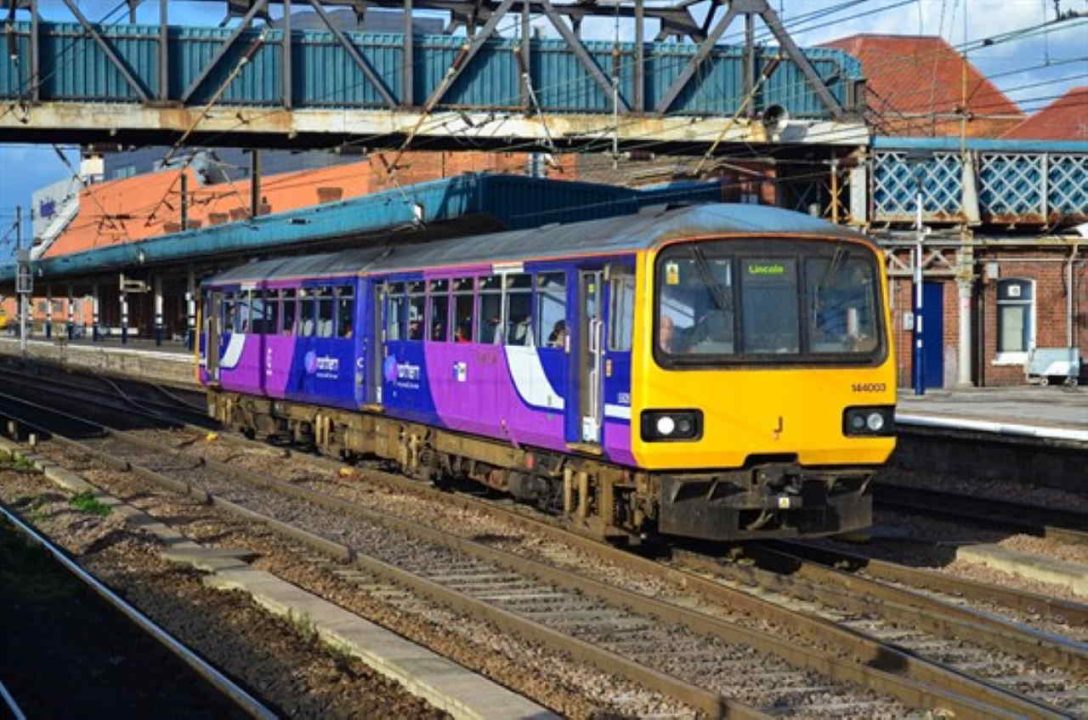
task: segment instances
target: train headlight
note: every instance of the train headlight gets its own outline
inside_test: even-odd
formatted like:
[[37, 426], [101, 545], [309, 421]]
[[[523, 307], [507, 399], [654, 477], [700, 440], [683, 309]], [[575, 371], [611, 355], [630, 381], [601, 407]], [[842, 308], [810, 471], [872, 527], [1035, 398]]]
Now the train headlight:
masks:
[[894, 434], [894, 406], [879, 406], [877, 407], [853, 407], [845, 409], [843, 420], [843, 429], [844, 435], [851, 436], [863, 435], [876, 436], [885, 436]]
[[702, 436], [702, 413], [698, 410], [656, 410], [652, 411], [644, 411], [641, 416], [641, 433], [643, 441], [685, 441], [696, 440]]

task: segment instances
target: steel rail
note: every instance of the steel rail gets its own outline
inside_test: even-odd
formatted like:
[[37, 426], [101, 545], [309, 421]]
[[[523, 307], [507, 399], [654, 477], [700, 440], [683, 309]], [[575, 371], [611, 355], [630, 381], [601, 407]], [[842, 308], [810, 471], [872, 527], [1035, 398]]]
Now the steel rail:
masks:
[[[831, 621], [802, 615], [807, 621], [805, 629], [807, 635], [821, 642], [831, 642], [849, 649], [849, 653], [872, 662], [891, 653], [907, 670], [908, 677], [950, 688], [965, 697], [980, 697], [993, 704], [993, 694], [998, 696], [997, 707], [1003, 702], [1011, 703], [1011, 712], [1054, 714], [1060, 711], [999, 687], [993, 686], [978, 678], [965, 677], [956, 671], [917, 657], [875, 640], [835, 626]], [[733, 607], [742, 607], [748, 611], [795, 626], [798, 622], [798, 613], [694, 575], [673, 569], [671, 581], [697, 587], [700, 594]], [[209, 466], [243, 481], [274, 487], [298, 497], [326, 506], [331, 502], [332, 509], [360, 514], [361, 509], [327, 495], [263, 477], [253, 476], [228, 466], [217, 467], [215, 461], [208, 461]], [[1014, 647], [1022, 651], [1033, 643], [1003, 628], [984, 628], [988, 638], [997, 647], [1005, 649]], [[610, 547], [613, 561], [630, 566], [634, 562], [640, 571], [662, 576], [661, 565]], [[554, 536], [557, 531], [569, 535], [558, 539], [570, 543], [569, 531], [515, 514], [521, 522], [532, 522], [537, 530], [544, 530]], [[1063, 653], [1067, 648], [1049, 648], [1052, 657], [1060, 660], [1063, 667], [1079, 667], [1080, 658]], [[493, 555], [488, 559], [518, 570], [525, 569], [526, 560], [517, 556], [497, 558]], [[933, 623], [930, 619], [931, 626], [965, 633], [969, 621], [961, 617], [959, 623]], [[918, 618], [921, 613], [905, 604], [900, 606], [884, 602], [901, 618], [912, 613]], [[608, 546], [579, 537], [586, 550], [599, 554]], [[556, 569], [542, 566], [535, 569], [553, 583]], [[391, 518], [363, 511], [371, 516], [366, 519], [389, 525]], [[789, 658], [791, 650], [760, 647], [765, 650]], [[125, 437], [129, 441], [146, 446], [149, 442], [139, 437]], [[618, 589], [598, 586], [596, 592], [608, 594]], [[419, 529], [409, 522], [403, 530], [418, 534]], [[412, 482], [391, 474], [385, 479], [408, 483]], [[483, 546], [483, 555], [501, 552]], [[448, 502], [451, 498], [460, 496], [443, 495], [443, 501]], [[662, 609], [648, 611], [660, 617]], [[755, 644], [754, 639], [748, 638], [740, 641]], [[489, 512], [496, 506], [485, 502]], [[722, 638], [732, 642], [738, 641], [735, 637]], [[458, 539], [458, 543], [471, 542]], [[422, 489], [415, 483], [415, 490]]]
[[[106, 398], [116, 398], [138, 411], [149, 416], [154, 416], [162, 420], [170, 420], [170, 416], [164, 417], [160, 413], [172, 413], [175, 420], [182, 414], [191, 417], [198, 417], [204, 414], [204, 421], [210, 424], [215, 422], [206, 417], [205, 411], [174, 396], [158, 385], [148, 386], [172, 399], [172, 403], [143, 398], [134, 397], [125, 391], [112, 379], [106, 376], [79, 376], [100, 380], [111, 387], [113, 391], [89, 387], [70, 380], [52, 376], [47, 377], [37, 374], [18, 370], [0, 363], [0, 377], [12, 377], [28, 381], [39, 381], [48, 382], [51, 387], [43, 389], [48, 392], [60, 387]], [[186, 419], [185, 424], [190, 425], [195, 424]]]
[[[248, 508], [156, 471], [117, 458], [21, 417], [19, 422], [40, 432], [48, 432], [54, 440], [97, 457], [111, 467], [136, 474], [143, 479], [177, 494], [192, 496], [199, 501], [248, 520], [258, 522], [285, 538], [298, 542], [340, 563], [350, 563], [367, 572], [418, 592], [434, 601], [470, 615], [483, 618], [501, 628], [559, 652], [568, 654], [607, 673], [616, 673], [695, 708], [713, 718], [737, 718], [755, 720], [772, 720], [771, 716], [747, 705], [658, 671], [535, 622], [366, 555], [347, 545], [323, 537]], [[162, 450], [160, 446], [124, 437], [124, 432], [112, 431], [102, 426], [109, 434], [142, 447]], [[74, 415], [53, 411], [67, 420], [79, 420]], [[7, 409], [0, 407], [0, 415], [11, 415]], [[35, 405], [27, 401], [20, 401], [29, 407]]]
[[132, 622], [138, 626], [189, 666], [251, 717], [263, 720], [275, 720], [278, 716], [258, 700], [136, 608], [128, 603], [72, 559], [49, 539], [21, 519], [18, 515], [0, 503], [0, 514], [21, 532], [44, 549], [61, 565]]
[[1088, 528], [1088, 513], [1048, 508], [1036, 504], [1010, 502], [994, 498], [921, 488], [882, 481], [874, 485], [874, 503], [888, 508], [903, 509], [913, 513], [921, 512], [998, 527], [1014, 528], [1027, 533], [1064, 543], [1088, 545], [1088, 533], [1080, 528]]
[[778, 541], [776, 545], [793, 555], [822, 565], [835, 567], [841, 572], [855, 576], [860, 572], [886, 582], [923, 588], [946, 595], [995, 604], [1023, 612], [1036, 614], [1060, 623], [1088, 627], [1088, 605], [1032, 592], [955, 577], [925, 569], [902, 565], [855, 552], [826, 548], [799, 542]]
[[[832, 638], [845, 655], [803, 647], [667, 602], [603, 584], [591, 578], [543, 564], [448, 533], [374, 512], [338, 498], [209, 460], [204, 463], [209, 469], [248, 484], [271, 488], [328, 509], [351, 514], [387, 528], [404, 531], [422, 539], [488, 561], [512, 571], [599, 598], [606, 603], [686, 627], [696, 633], [746, 645], [786, 660], [792, 665], [891, 696], [914, 708], [946, 708], [965, 718], [1016, 717], [1063, 717], [1060, 712], [1027, 698], [979, 682], [839, 628], [828, 622], [811, 619], [704, 579], [706, 589], [772, 619], [777, 617], [793, 626], [818, 626], [824, 642]], [[233, 511], [239, 506], [187, 484], [55, 433], [54, 438], [97, 456], [115, 468], [131, 471], [174, 492], [189, 493]], [[581, 656], [605, 670], [615, 671], [615, 654], [583, 643], [579, 646], [559, 645], [556, 649]], [[525, 621], [520, 616], [500, 617], [505, 612], [469, 597], [445, 596], [452, 606], [492, 615], [499, 624]], [[334, 556], [348, 555], [357, 564], [373, 559], [324, 538], [307, 544]], [[162, 454], [161, 444], [101, 425], [112, 438]], [[268, 527], [298, 539], [311, 535], [273, 519]], [[410, 585], [425, 594], [457, 592], [441, 586], [431, 588], [424, 577]], [[544, 643], [554, 631], [542, 626], [537, 630], [527, 630], [528, 638]], [[390, 578], [388, 569], [368, 564], [367, 570]], [[699, 577], [685, 572], [686, 584], [699, 584]], [[259, 520], [260, 515], [244, 508], [244, 516]], [[587, 548], [598, 550], [605, 547], [587, 540]], [[900, 676], [903, 667], [919, 677]], [[25, 406], [35, 406], [31, 401], [13, 399]], [[635, 681], [646, 683], [644, 675], [633, 675]], [[617, 551], [625, 559], [636, 559], [634, 555]], [[56, 410], [54, 414], [87, 421]], [[172, 453], [193, 460], [197, 459], [184, 453]]]
[[1083, 675], [1088, 674], [1088, 646], [1044, 633], [1029, 631], [1015, 623], [964, 607], [947, 603], [932, 597], [806, 561], [799, 557], [754, 544], [745, 548], [745, 556], [775, 567], [775, 571], [744, 565], [723, 562], [717, 558], [685, 550], [673, 550], [673, 560], [684, 567], [804, 599], [813, 599], [848, 612], [876, 614], [901, 627], [917, 628], [935, 634], [989, 647], [1001, 652], [1037, 659], [1041, 664]]

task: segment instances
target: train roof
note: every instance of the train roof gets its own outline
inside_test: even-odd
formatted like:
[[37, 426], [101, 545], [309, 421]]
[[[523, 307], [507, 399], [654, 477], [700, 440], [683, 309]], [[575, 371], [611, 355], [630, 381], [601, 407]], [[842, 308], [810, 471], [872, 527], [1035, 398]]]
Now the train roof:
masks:
[[381, 244], [331, 253], [257, 261], [225, 271], [203, 282], [208, 285], [336, 275], [345, 276], [414, 270], [444, 266], [527, 261], [590, 254], [619, 254], [654, 248], [671, 239], [687, 236], [748, 233], [761, 235], [782, 233], [797, 236], [837, 237], [868, 241], [864, 235], [812, 216], [775, 207], [744, 204], [713, 203], [681, 207], [652, 206], [632, 215], [414, 244], [396, 243], [392, 238]]

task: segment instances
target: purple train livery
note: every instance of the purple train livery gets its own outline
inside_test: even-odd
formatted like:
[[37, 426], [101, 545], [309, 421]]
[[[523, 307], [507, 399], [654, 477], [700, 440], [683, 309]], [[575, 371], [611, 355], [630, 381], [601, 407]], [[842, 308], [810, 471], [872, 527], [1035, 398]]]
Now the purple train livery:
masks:
[[221, 273], [203, 283], [200, 380], [208, 387], [210, 414], [231, 428], [306, 444], [345, 458], [371, 455], [395, 460], [405, 472], [421, 478], [473, 480], [537, 504], [604, 536], [631, 539], [654, 533], [718, 540], [838, 533], [864, 527], [870, 519], [869, 479], [893, 448], [894, 366], [880, 253], [866, 237], [804, 215], [766, 207], [710, 204], [676, 208], [653, 207], [631, 216], [415, 244], [383, 244], [325, 254], [261, 260]]

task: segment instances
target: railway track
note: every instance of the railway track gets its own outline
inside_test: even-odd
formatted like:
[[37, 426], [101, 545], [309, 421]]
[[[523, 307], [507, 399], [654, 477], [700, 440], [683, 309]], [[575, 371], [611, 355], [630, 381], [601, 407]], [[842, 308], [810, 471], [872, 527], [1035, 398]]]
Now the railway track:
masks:
[[[237, 715], [267, 720], [272, 720], [278, 716], [248, 692], [121, 597], [73, 560], [59, 547], [26, 522], [14, 511], [0, 503], [0, 523], [43, 550], [56, 568], [61, 568], [65, 578], [71, 578], [89, 589], [126, 621], [167, 650], [170, 654], [194, 672], [214, 692], [222, 696], [226, 708], [234, 707]], [[123, 628], [101, 614], [105, 610], [89, 605], [84, 600], [74, 612], [86, 615], [87, 622], [109, 624], [115, 633]], [[0, 684], [1, 709], [5, 708], [16, 718], [25, 718], [24, 710], [8, 689]], [[39, 694], [40, 688], [27, 693], [32, 715], [46, 711]], [[95, 631], [78, 631], [72, 639], [76, 644], [91, 643], [95, 648], [101, 645], [100, 640], [88, 639]], [[118, 681], [108, 668], [96, 675], [96, 682], [106, 685]], [[214, 714], [225, 711], [224, 707], [213, 705], [202, 708], [197, 700], [188, 710], [202, 710]], [[50, 673], [29, 661], [23, 667], [23, 671]], [[134, 707], [120, 697], [124, 694], [123, 683], [117, 697], [118, 708]], [[43, 568], [36, 568], [35, 583], [47, 583], [42, 577]], [[101, 658], [102, 664], [109, 665], [118, 662], [116, 658]], [[54, 592], [62, 592], [56, 585], [56, 581], [48, 581]], [[177, 710], [169, 710], [163, 716], [177, 716]], [[191, 687], [186, 691], [195, 697], [199, 694]], [[81, 690], [72, 688], [72, 694], [79, 698]], [[15, 574], [19, 570], [13, 567], [9, 572]], [[79, 710], [72, 706], [73, 713], [78, 714]], [[77, 647], [77, 652], [83, 652], [83, 647]], [[57, 658], [64, 653], [58, 649]], [[11, 612], [16, 612], [17, 602]]]
[[878, 506], [918, 514], [964, 520], [990, 527], [1007, 528], [1063, 543], [1088, 545], [1088, 513], [1052, 508], [1026, 503], [1012, 502], [975, 495], [967, 495], [881, 481], [874, 486], [874, 503]]
[[201, 398], [187, 399], [182, 395], [196, 393], [168, 389], [160, 385], [139, 383], [105, 376], [93, 376], [47, 370], [46, 374], [30, 369], [17, 367], [14, 361], [0, 362], [0, 376], [7, 388], [16, 383], [48, 383], [51, 390], [65, 390], [77, 395], [91, 396], [106, 402], [119, 402], [139, 412], [169, 420], [180, 421], [190, 425], [209, 428], [217, 424], [207, 417], [207, 409]]
[[[183, 492], [203, 493], [212, 501], [248, 514], [357, 565], [339, 573], [371, 591], [388, 582], [485, 616], [539, 641], [568, 646], [571, 639], [591, 638], [575, 649], [583, 658], [614, 671], [619, 666], [642, 682], [666, 683], [689, 678], [686, 701], [698, 707], [731, 707], [723, 693], [738, 695], [746, 701], [732, 707], [738, 712], [781, 711], [868, 715], [881, 713], [881, 699], [858, 697], [803, 670], [832, 667], [832, 674], [887, 692], [913, 707], [956, 707], [960, 716], [1014, 716], [1059, 717], [1070, 714], [1070, 699], [1053, 690], [1069, 678], [1050, 677], [1028, 688], [1015, 677], [1024, 667], [1012, 659], [986, 678], [970, 674], [973, 655], [946, 665], [900, 648], [891, 634], [882, 641], [872, 627], [844, 628], [815, 612], [802, 613], [709, 580], [610, 548], [610, 561], [638, 565], [640, 570], [700, 589], [699, 594], [723, 607], [743, 608], [760, 623], [777, 622], [798, 638], [836, 647], [821, 657], [814, 649], [760, 635], [735, 611], [724, 619], [646, 598], [439, 531], [416, 527], [395, 518], [377, 517], [350, 503], [286, 483], [163, 452], [162, 447], [38, 407], [40, 412], [76, 426], [82, 445]], [[753, 662], [751, 647], [794, 664], [769, 667], [772, 687], [736, 686], [737, 669]], [[382, 530], [355, 535], [347, 529], [336, 531], [338, 519], [320, 511], [360, 516]], [[841, 592], [836, 603], [854, 611], [859, 622], [891, 622], [871, 604], [863, 609]], [[1005, 637], [991, 627], [988, 641], [1020, 653], [1039, 638]], [[1074, 672], [1084, 673], [1076, 652], [1052, 646], [1047, 651]], [[241, 487], [263, 489], [271, 513], [254, 515], [252, 495], [238, 496]], [[931, 652], [959, 639], [944, 626], [945, 637], [928, 637]], [[819, 708], [803, 705], [801, 695], [827, 698]], [[692, 689], [709, 685], [718, 699], [692, 694]], [[605, 547], [586, 541], [581, 548], [605, 553]], [[898, 607], [894, 618], [901, 623], [910, 613]], [[880, 659], [903, 675], [880, 669]], [[779, 588], [795, 604], [799, 598]], [[8, 396], [5, 403], [26, 403]], [[951, 688], [933, 695], [934, 687]]]

